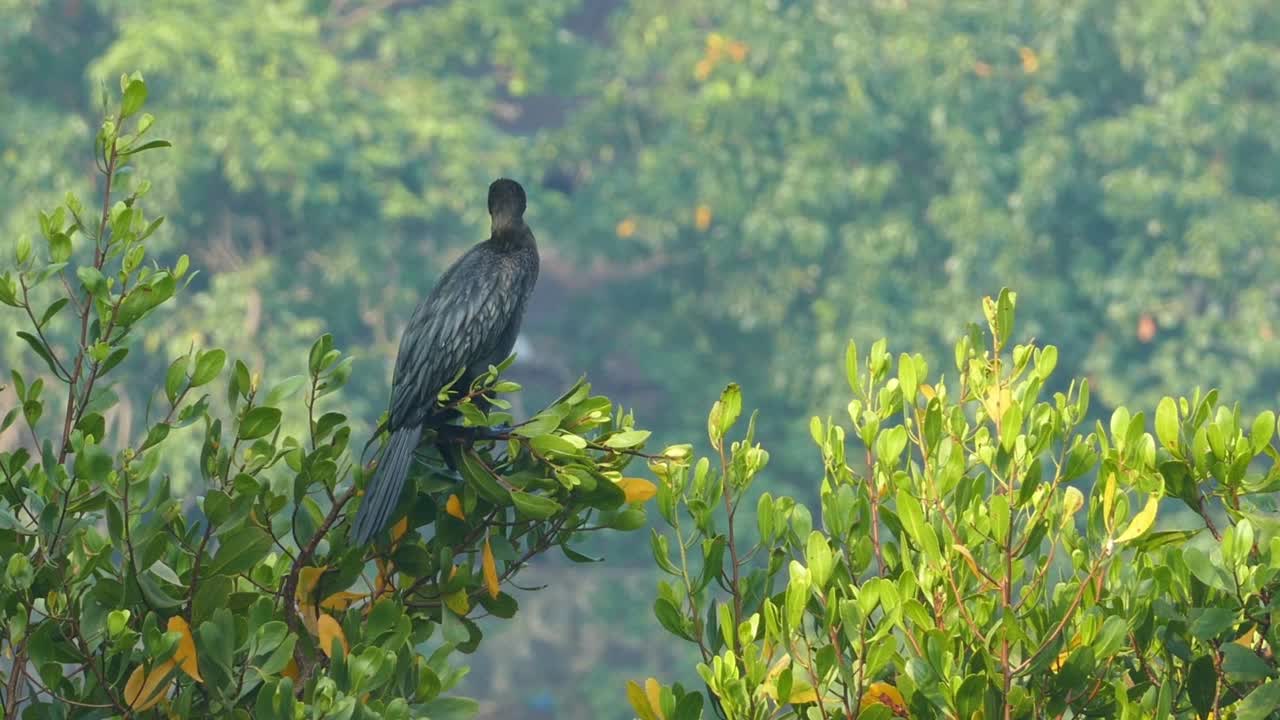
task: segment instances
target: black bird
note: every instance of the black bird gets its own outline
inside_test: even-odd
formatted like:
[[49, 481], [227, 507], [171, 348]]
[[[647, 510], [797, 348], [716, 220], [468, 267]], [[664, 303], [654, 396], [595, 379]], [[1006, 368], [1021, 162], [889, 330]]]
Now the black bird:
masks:
[[395, 367], [389, 416], [386, 427], [391, 439], [365, 492], [354, 522], [354, 541], [362, 546], [389, 524], [424, 429], [443, 426], [455, 415], [437, 406], [438, 393], [461, 371], [463, 376], [454, 387], [465, 389], [479, 375], [508, 358], [517, 337], [524, 311], [537, 279], [540, 264], [535, 238], [523, 219], [527, 196], [519, 183], [505, 178], [494, 181], [489, 188], [488, 207], [492, 222], [491, 236], [462, 255], [441, 277], [428, 296], [416, 307], [402, 336]]

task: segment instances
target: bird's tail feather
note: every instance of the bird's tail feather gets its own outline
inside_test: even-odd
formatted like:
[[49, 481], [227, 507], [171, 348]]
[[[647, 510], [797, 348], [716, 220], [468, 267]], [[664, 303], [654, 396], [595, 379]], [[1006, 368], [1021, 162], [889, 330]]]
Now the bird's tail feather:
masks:
[[393, 432], [383, 457], [366, 489], [363, 501], [357, 512], [353, 530], [355, 544], [365, 545], [379, 532], [386, 527], [399, 498], [422, 432], [421, 427], [404, 427]]

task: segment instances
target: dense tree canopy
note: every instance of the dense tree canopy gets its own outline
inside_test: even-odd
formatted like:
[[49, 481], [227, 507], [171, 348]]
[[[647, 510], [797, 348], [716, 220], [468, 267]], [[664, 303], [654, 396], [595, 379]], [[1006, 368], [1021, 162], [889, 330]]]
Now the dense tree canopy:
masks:
[[[804, 417], [837, 413], [844, 342], [885, 336], [940, 361], [974, 315], [975, 300], [1003, 286], [1027, 289], [1020, 328], [1061, 347], [1062, 377], [1089, 376], [1097, 409], [1150, 406], [1161, 395], [1215, 385], [1253, 411], [1274, 403], [1280, 388], [1279, 296], [1270, 272], [1280, 260], [1280, 141], [1273, 129], [1280, 110], [1280, 10], [1272, 0], [1021, 0], [1011, 3], [872, 1], [318, 0], [132, 3], [109, 0], [0, 0], [0, 232], [9, 239], [32, 233], [37, 209], [56, 205], [67, 188], [88, 191], [94, 177], [82, 151], [99, 115], [99, 82], [140, 68], [175, 148], [148, 176], [170, 220], [157, 237], [158, 248], [193, 248], [194, 299], [139, 343], [153, 353], [113, 423], [140, 416], [168, 356], [210, 344], [246, 360], [276, 356], [274, 381], [304, 371], [305, 348], [323, 330], [359, 355], [349, 389], [355, 426], [371, 427], [383, 405], [398, 331], [439, 270], [487, 231], [482, 190], [499, 174], [519, 178], [530, 191], [529, 220], [544, 247], [544, 269], [514, 370], [537, 403], [584, 371], [669, 441], [694, 436], [715, 388], [731, 378], [750, 388], [774, 459], [765, 482], [816, 493]], [[17, 349], [5, 342], [4, 361], [19, 363]]]

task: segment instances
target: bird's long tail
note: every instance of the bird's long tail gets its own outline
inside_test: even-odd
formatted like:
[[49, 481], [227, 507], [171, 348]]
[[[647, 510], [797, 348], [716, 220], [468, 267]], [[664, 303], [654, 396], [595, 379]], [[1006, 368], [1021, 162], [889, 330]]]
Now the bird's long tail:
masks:
[[362, 504], [359, 508], [354, 522], [353, 539], [356, 545], [365, 545], [379, 532], [386, 527], [399, 498], [422, 432], [421, 426], [401, 428], [393, 432], [385, 452], [372, 478], [366, 488]]

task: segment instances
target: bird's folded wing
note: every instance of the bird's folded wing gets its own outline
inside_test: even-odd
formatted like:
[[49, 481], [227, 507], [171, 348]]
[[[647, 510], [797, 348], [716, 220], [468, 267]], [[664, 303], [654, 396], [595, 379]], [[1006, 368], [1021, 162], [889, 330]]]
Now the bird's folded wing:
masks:
[[491, 261], [478, 246], [462, 257], [440, 280], [429, 296], [416, 308], [402, 337], [393, 380], [390, 420], [390, 428], [421, 423], [433, 406], [440, 390], [462, 370], [492, 352], [520, 301], [519, 293], [503, 286], [500, 266]]

